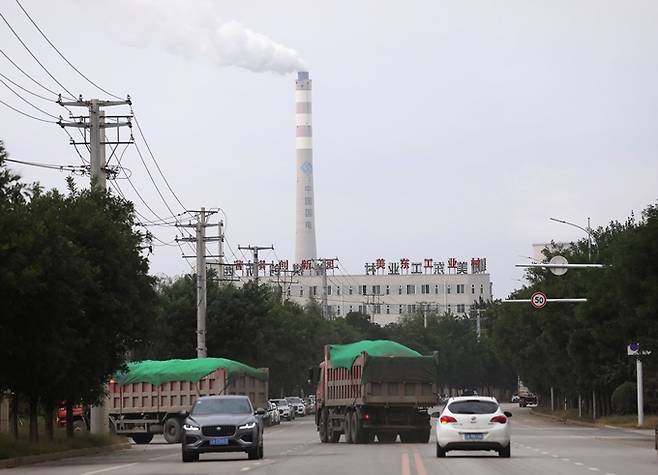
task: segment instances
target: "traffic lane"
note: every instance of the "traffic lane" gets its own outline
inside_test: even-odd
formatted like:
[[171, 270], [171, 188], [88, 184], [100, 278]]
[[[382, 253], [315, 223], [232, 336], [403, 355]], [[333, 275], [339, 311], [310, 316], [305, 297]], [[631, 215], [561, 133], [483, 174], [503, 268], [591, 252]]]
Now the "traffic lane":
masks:
[[421, 449], [427, 471], [452, 474], [466, 473], [521, 474], [569, 474], [601, 473], [606, 475], [639, 474], [655, 474], [658, 469], [658, 463], [652, 440], [644, 433], [614, 429], [585, 427], [568, 425], [531, 415], [528, 409], [504, 405], [504, 409], [513, 412], [512, 423], [512, 457], [508, 459], [499, 458], [495, 452], [471, 452], [459, 451], [449, 452], [445, 459], [437, 459], [435, 455], [435, 440], [432, 436], [431, 450]]
[[202, 455], [199, 463], [181, 463], [181, 444], [167, 444], [161, 436], [156, 436], [149, 445], [134, 445], [129, 449], [94, 456], [72, 458], [3, 470], [1, 474], [44, 475], [91, 475], [108, 473], [113, 475], [169, 473], [174, 474], [212, 474], [231, 475], [245, 472], [255, 467], [273, 462], [277, 455], [269, 455], [268, 450], [278, 453], [288, 451], [303, 443], [306, 439], [305, 431], [295, 427], [296, 421], [265, 429], [264, 443], [265, 449], [265, 459], [253, 461], [248, 460], [247, 455], [242, 453], [210, 454]]

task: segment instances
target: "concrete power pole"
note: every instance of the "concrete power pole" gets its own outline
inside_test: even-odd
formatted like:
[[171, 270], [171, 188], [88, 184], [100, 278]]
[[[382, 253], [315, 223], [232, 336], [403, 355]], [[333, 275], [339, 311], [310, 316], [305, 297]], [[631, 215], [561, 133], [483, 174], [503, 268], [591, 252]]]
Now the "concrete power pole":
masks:
[[[133, 115], [107, 116], [117, 121], [113, 122], [106, 122], [105, 112], [100, 108], [113, 106], [132, 105], [129, 97], [124, 101], [109, 101], [94, 99], [84, 101], [81, 96], [78, 101], [64, 102], [60, 97], [57, 102], [62, 106], [85, 107], [89, 110], [89, 116], [74, 116], [70, 118], [78, 120], [74, 122], [64, 122], [60, 119], [58, 123], [62, 128], [69, 127], [83, 129], [84, 133], [82, 135], [84, 139], [82, 142], [76, 142], [72, 139], [70, 144], [89, 146], [90, 154], [90, 171], [92, 187], [105, 191], [108, 171], [106, 165], [105, 145], [110, 144], [133, 144], [132, 135], [128, 141], [122, 141], [118, 136], [119, 128], [125, 126], [132, 127], [130, 120]], [[117, 141], [106, 140], [105, 131], [109, 128], [117, 128]]]
[[253, 263], [252, 261], [253, 278], [255, 283], [258, 284], [259, 277], [258, 268], [259, 263], [259, 259], [258, 255], [260, 250], [274, 250], [274, 245], [268, 246], [252, 246], [250, 245], [246, 246], [242, 246], [238, 245], [238, 250], [249, 250], [253, 252]]
[[196, 233], [195, 238], [191, 237], [177, 238], [177, 241], [195, 242], [196, 246], [196, 256], [183, 256], [186, 257], [196, 257], [197, 291], [197, 358], [207, 358], [206, 333], [207, 286], [206, 267], [206, 258], [216, 256], [207, 256], [205, 243], [209, 241], [221, 240], [221, 236], [215, 237], [206, 237], [204, 228], [216, 225], [207, 223], [208, 216], [216, 213], [216, 211], [208, 211], [203, 207], [196, 211], [187, 211], [197, 214], [197, 222], [194, 224], [177, 225], [177, 226], [194, 228]]

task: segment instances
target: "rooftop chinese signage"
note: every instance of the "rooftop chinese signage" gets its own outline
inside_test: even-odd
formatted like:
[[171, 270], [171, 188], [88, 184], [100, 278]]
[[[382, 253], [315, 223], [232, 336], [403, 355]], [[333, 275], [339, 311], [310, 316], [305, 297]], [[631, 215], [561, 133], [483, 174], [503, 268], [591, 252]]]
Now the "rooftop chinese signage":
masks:
[[408, 258], [402, 258], [398, 260], [386, 262], [384, 258], [379, 258], [370, 263], [366, 262], [364, 267], [366, 275], [395, 275], [418, 274], [468, 274], [470, 265], [470, 273], [475, 274], [486, 273], [487, 267], [486, 258], [471, 258], [470, 261], [462, 261], [452, 257], [445, 260], [436, 260], [432, 258], [426, 258], [421, 261], [412, 261]]

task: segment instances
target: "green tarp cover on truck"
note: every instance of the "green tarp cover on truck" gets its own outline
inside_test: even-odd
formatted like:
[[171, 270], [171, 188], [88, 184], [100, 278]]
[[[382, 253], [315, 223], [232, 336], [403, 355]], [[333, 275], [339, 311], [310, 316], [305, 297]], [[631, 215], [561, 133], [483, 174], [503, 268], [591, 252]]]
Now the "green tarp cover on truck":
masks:
[[267, 379], [266, 373], [239, 362], [224, 358], [199, 358], [195, 359], [147, 360], [129, 363], [127, 371], [116, 375], [115, 379], [119, 385], [124, 385], [132, 383], [145, 382], [157, 385], [173, 381], [185, 381], [196, 382], [205, 376], [220, 368], [227, 369], [229, 379], [237, 375], [245, 375], [263, 380]]
[[355, 360], [360, 354], [365, 352], [370, 356], [414, 356], [418, 357], [422, 356], [420, 353], [394, 341], [386, 340], [362, 340], [355, 343], [339, 345], [335, 344], [330, 346], [330, 352], [329, 356], [332, 367], [337, 368], [351, 368]]
[[362, 383], [373, 382], [389, 382], [434, 383], [437, 379], [437, 361], [431, 356], [423, 356], [418, 352], [396, 342], [387, 340], [364, 340], [353, 343], [342, 345], [330, 345], [330, 361], [333, 368], [351, 368], [356, 358], [362, 353], [367, 353], [368, 357], [361, 376]]

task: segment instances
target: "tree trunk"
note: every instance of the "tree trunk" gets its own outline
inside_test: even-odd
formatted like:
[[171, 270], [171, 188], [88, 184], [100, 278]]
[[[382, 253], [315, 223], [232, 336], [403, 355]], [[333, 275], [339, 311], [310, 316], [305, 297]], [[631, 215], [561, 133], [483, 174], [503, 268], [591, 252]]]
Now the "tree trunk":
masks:
[[69, 439], [74, 437], [73, 418], [73, 404], [71, 399], [69, 398], [66, 403], [66, 435]]
[[54, 440], [54, 426], [55, 410], [55, 406], [51, 401], [45, 405], [44, 410], [45, 428], [48, 440]]
[[39, 437], [38, 434], [38, 399], [36, 395], [31, 395], [29, 401], [29, 440], [34, 443], [38, 442]]
[[11, 428], [14, 439], [18, 439], [19, 435], [19, 430], [18, 432], [19, 424], [19, 399], [17, 394], [13, 394], [11, 405], [12, 417], [12, 428]]

